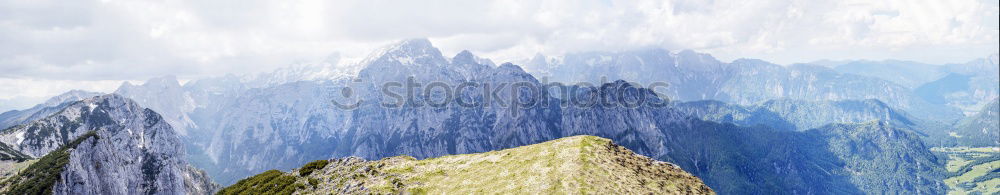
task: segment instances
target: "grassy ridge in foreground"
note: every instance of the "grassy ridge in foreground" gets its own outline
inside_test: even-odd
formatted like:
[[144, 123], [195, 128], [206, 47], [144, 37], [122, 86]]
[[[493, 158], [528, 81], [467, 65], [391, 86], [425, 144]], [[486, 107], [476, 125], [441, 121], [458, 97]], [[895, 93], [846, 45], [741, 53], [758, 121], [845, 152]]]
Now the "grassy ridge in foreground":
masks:
[[[271, 192], [314, 194], [338, 193], [357, 194], [384, 194], [405, 192], [419, 194], [525, 193], [651, 194], [715, 194], [701, 180], [682, 170], [677, 166], [638, 155], [603, 138], [592, 136], [574, 136], [537, 144], [504, 150], [473, 154], [457, 155], [421, 160], [406, 156], [392, 157], [376, 161], [367, 161], [357, 158], [348, 158], [310, 163], [302, 169], [287, 173], [272, 170], [243, 180], [222, 190], [218, 194], [247, 194]], [[309, 173], [298, 173], [304, 170]]]

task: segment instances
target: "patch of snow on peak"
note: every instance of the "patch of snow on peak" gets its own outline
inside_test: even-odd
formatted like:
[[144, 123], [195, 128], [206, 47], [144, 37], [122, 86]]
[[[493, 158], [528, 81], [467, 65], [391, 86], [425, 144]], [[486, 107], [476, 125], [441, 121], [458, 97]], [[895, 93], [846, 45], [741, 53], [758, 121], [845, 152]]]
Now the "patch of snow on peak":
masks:
[[97, 106], [96, 104], [92, 102], [88, 102], [87, 106], [89, 110], [89, 112], [93, 112], [94, 110]]
[[413, 65], [414, 63], [414, 59], [412, 57], [406, 56], [402, 56], [404, 57], [397, 57], [396, 60], [402, 64], [407, 65]]
[[15, 134], [15, 140], [16, 145], [20, 145], [24, 139], [25, 137], [24, 138], [25, 131], [20, 131]]
[[138, 145], [137, 143], [137, 147], [141, 149], [145, 149], [146, 146], [144, 145], [146, 144], [145, 139], [144, 132], [146, 131], [140, 131], [139, 136], [140, 139]]

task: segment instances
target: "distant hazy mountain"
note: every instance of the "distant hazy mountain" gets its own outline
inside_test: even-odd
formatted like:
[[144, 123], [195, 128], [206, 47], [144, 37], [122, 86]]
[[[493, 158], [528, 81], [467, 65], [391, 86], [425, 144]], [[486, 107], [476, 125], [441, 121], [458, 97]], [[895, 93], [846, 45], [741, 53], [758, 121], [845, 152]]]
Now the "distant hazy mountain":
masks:
[[[329, 103], [330, 98], [327, 93], [328, 85], [310, 87], [316, 87], [313, 94], [302, 88], [289, 87], [297, 82], [304, 85], [327, 82], [325, 76], [342, 74], [314, 69], [315, 68], [330, 69], [331, 61], [318, 64], [297, 66], [277, 70], [273, 72], [247, 76], [228, 75], [191, 81], [181, 86], [177, 79], [171, 76], [150, 79], [141, 85], [123, 84], [115, 93], [133, 99], [138, 103], [162, 114], [167, 122], [178, 129], [178, 135], [188, 150], [190, 160], [193, 164], [211, 171], [213, 177], [224, 178], [224, 169], [261, 169], [272, 164], [249, 165], [244, 163], [243, 167], [228, 167], [228, 160], [219, 162], [220, 155], [216, 152], [226, 147], [240, 147], [246, 149], [261, 147], [256, 145], [244, 144], [243, 140], [224, 140], [229, 137], [216, 137], [225, 134], [239, 131], [231, 129], [241, 125], [238, 123], [255, 124], [259, 122], [272, 122], [271, 114], [287, 113], [294, 117], [284, 118], [290, 120], [310, 120], [298, 116], [311, 110], [317, 112], [336, 111]], [[283, 111], [272, 111], [267, 108], [273, 105], [275, 109], [282, 109], [280, 103], [274, 102], [252, 103], [273, 98], [268, 101], [286, 101], [279, 98], [308, 99], [318, 103], [307, 110]], [[288, 124], [279, 128], [299, 131], [305, 127]], [[244, 159], [253, 163], [281, 163], [274, 161], [259, 159]], [[279, 147], [294, 146], [298, 144], [278, 142]], [[294, 153], [287, 153], [297, 159], [310, 159], [308, 155], [296, 157]], [[324, 132], [328, 129], [308, 129], [312, 132]], [[242, 154], [236, 153], [226, 153], [227, 157], [234, 157]], [[280, 97], [268, 97], [268, 95], [283, 95]], [[287, 104], [297, 104], [292, 101]], [[222, 144], [231, 144], [224, 147]]]
[[712, 190], [698, 179], [675, 165], [638, 155], [605, 139], [592, 136], [574, 136], [527, 146], [475, 154], [456, 155], [424, 160], [419, 160], [406, 156], [393, 157], [375, 161], [366, 161], [355, 157], [315, 161], [290, 173], [285, 173], [273, 170], [248, 178], [222, 190], [221, 194], [293, 192], [307, 194], [330, 192], [341, 194], [425, 193], [436, 194], [495, 193], [587, 193], [610, 194], [618, 193], [631, 194], [715, 194]]
[[828, 64], [839, 72], [860, 75], [887, 80], [913, 89], [916, 94], [932, 104], [945, 105], [961, 109], [968, 115], [974, 114], [981, 107], [1000, 94], [1000, 66], [997, 61], [999, 56], [995, 54], [988, 57], [973, 60], [966, 63], [939, 65], [932, 65], [909, 61], [886, 60], [882, 61], [851, 61], [831, 63], [817, 62], [821, 64]]
[[68, 105], [65, 103], [73, 102], [88, 98], [95, 96], [101, 95], [102, 93], [82, 91], [83, 90], [71, 90], [71, 91], [55, 96], [43, 103], [24, 110], [13, 110], [0, 113], [0, 129], [5, 129], [9, 127], [22, 124], [45, 117], [61, 110]]
[[938, 103], [962, 109], [966, 115], [971, 115], [976, 113], [983, 106], [989, 103], [989, 101], [1000, 96], [1000, 70], [992, 69], [984, 69], [978, 74], [954, 73], [950, 73], [940, 79], [926, 83], [915, 89], [916, 93], [926, 100], [932, 103]]
[[340, 66], [340, 55], [335, 53], [330, 55], [323, 62], [309, 63], [298, 63], [271, 71], [250, 75], [242, 76], [239, 80], [250, 88], [264, 88], [297, 81], [308, 81], [327, 80], [343, 78], [347, 78], [357, 72], [356, 67], [352, 66]]
[[114, 93], [131, 99], [143, 106], [151, 109], [161, 114], [166, 121], [172, 126], [179, 135], [184, 136], [188, 135], [188, 129], [198, 127], [187, 114], [193, 111], [196, 106], [194, 101], [188, 92], [183, 89], [175, 77], [171, 76], [151, 79], [140, 85], [134, 85], [128, 82], [123, 83]]
[[942, 78], [946, 73], [942, 71], [944, 66], [927, 64], [910, 61], [886, 60], [882, 61], [850, 61], [831, 67], [839, 72], [884, 79], [909, 88], [916, 88], [926, 83]]
[[714, 98], [722, 93], [721, 88], [732, 75], [733, 67], [719, 61], [709, 55], [686, 50], [676, 53], [660, 49], [648, 49], [614, 53], [610, 52], [590, 52], [570, 54], [565, 56], [547, 57], [539, 55], [529, 61], [525, 66], [536, 76], [551, 82], [561, 82], [569, 84], [574, 84], [578, 82], [588, 82], [594, 85], [617, 80], [623, 80], [645, 84], [656, 82], [665, 82], [671, 85], [663, 92], [678, 100], [698, 100]]
[[803, 131], [824, 126], [833, 123], [863, 123], [875, 120], [887, 121], [896, 128], [907, 129], [917, 133], [927, 142], [937, 146], [949, 146], [955, 144], [955, 140], [948, 135], [950, 125], [933, 121], [922, 120], [905, 112], [893, 108], [878, 100], [873, 99], [863, 100], [816, 101], [777, 99], [755, 105], [743, 106], [708, 100], [704, 101], [683, 102], [675, 104], [679, 110], [705, 120], [749, 126], [768, 126], [776, 129], [796, 131]]
[[[746, 126], [760, 125], [771, 126], [777, 129], [797, 131], [803, 131], [834, 123], [860, 123], [875, 120], [891, 121], [896, 125], [904, 127], [913, 127], [916, 120], [907, 114], [893, 109], [876, 99], [862, 100], [818, 101], [779, 99], [764, 102], [760, 104], [748, 106], [742, 106], [714, 101], [699, 101], [678, 103], [677, 108], [706, 120], [733, 123]], [[927, 129], [915, 129], [923, 132]]]
[[605, 82], [619, 79], [647, 84], [654, 82], [665, 82], [671, 85], [664, 92], [675, 100], [689, 101], [704, 100], [715, 100], [743, 105], [757, 104], [774, 99], [827, 100], [876, 99], [926, 120], [936, 120], [949, 123], [957, 120], [962, 116], [957, 108], [933, 104], [916, 94], [912, 88], [875, 77], [841, 73], [826, 67], [803, 64], [782, 66], [755, 59], [742, 59], [727, 63], [720, 62], [708, 54], [702, 54], [687, 50], [675, 53], [659, 49], [650, 49], [621, 52], [596, 52], [574, 53], [558, 57], [537, 56], [527, 62], [534, 75], [547, 78], [551, 81], [600, 83], [602, 78], [608, 78]]
[[207, 127], [215, 130], [201, 138], [193, 137], [189, 139], [204, 147], [192, 152], [199, 152], [192, 155], [192, 162], [208, 171], [218, 182], [227, 184], [247, 175], [249, 171], [254, 171], [287, 167], [294, 163], [301, 163], [321, 157], [328, 157], [330, 150], [338, 145], [334, 135], [343, 131], [350, 117], [330, 103], [332, 93], [327, 88], [334, 88], [332, 84], [302, 81], [268, 88], [248, 90], [230, 104], [226, 105], [211, 119], [216, 121], [215, 126]]
[[214, 185], [204, 177], [194, 177], [203, 174], [187, 165], [182, 145], [172, 129], [159, 115], [151, 110], [140, 107], [133, 101], [117, 95], [105, 95], [73, 102], [56, 114], [19, 126], [3, 130], [0, 134], [0, 142], [20, 152], [38, 160], [23, 171], [5, 181], [0, 191], [12, 194], [32, 194], [43, 193], [66, 194], [152, 194], [209, 193]]

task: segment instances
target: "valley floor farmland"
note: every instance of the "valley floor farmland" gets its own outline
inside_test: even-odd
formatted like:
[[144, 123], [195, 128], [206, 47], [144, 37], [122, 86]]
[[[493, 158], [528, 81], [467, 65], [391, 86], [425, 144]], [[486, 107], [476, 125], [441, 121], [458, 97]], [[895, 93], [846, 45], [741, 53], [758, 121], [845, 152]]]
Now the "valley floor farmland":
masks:
[[945, 181], [949, 188], [948, 194], [995, 194], [1000, 193], [1000, 148], [979, 148], [957, 147], [949, 148], [934, 148], [932, 151], [946, 155], [948, 159], [946, 166], [948, 172], [948, 177]]

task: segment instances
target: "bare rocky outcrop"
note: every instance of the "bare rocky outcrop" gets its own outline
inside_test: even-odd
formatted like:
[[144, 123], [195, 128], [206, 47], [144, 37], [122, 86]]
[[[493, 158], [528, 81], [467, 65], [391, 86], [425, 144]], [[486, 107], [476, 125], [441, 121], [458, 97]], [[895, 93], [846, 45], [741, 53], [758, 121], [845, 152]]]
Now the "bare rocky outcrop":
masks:
[[[27, 124], [18, 126], [0, 133], [0, 141], [30, 156], [43, 159], [51, 155], [63, 155], [65, 160], [56, 160], [35, 166], [52, 166], [44, 169], [40, 168], [26, 170], [58, 170], [58, 178], [52, 183], [43, 182], [33, 183], [16, 182], [11, 185], [42, 185], [55, 194], [211, 194], [214, 190], [213, 183], [201, 172], [188, 165], [183, 145], [170, 125], [156, 112], [139, 106], [132, 100], [113, 94], [90, 98], [76, 102], [53, 115]], [[35, 177], [39, 173], [23, 173], [14, 177]], [[17, 181], [40, 181], [28, 178]]]

